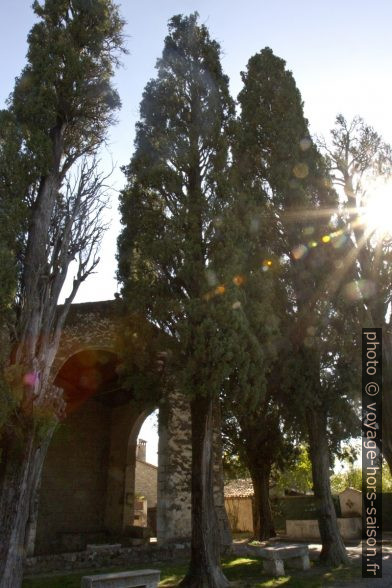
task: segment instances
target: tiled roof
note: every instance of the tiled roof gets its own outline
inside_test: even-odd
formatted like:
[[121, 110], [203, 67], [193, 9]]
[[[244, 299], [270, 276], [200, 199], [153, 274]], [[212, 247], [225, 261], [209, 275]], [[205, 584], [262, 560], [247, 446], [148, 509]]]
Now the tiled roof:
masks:
[[241, 479], [233, 480], [227, 483], [224, 487], [224, 494], [225, 498], [246, 498], [254, 496], [254, 491], [251, 478]]

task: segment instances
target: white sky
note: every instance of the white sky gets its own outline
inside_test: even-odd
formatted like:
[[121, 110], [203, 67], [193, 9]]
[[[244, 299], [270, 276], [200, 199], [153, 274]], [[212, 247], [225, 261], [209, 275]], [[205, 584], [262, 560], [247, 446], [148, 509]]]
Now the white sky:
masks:
[[144, 422], [139, 433], [138, 438], [143, 439], [147, 441], [146, 450], [146, 462], [156, 465], [158, 464], [158, 411], [156, 411], [148, 416]]

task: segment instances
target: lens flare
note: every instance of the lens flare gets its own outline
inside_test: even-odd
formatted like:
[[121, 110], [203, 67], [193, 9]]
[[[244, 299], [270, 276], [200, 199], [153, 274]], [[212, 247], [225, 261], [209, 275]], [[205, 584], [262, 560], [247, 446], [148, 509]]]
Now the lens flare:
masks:
[[308, 249], [305, 245], [304, 246], [303, 244], [296, 247], [292, 250], [292, 255], [295, 260], [299, 260], [300, 259], [307, 253]]
[[244, 276], [242, 275], [237, 275], [233, 277], [233, 282], [236, 286], [240, 286], [244, 284], [245, 280]]
[[365, 205], [362, 208], [360, 218], [362, 222], [367, 228], [370, 233], [381, 239], [392, 236], [392, 184], [380, 180], [374, 182], [367, 190], [368, 198], [367, 196]]

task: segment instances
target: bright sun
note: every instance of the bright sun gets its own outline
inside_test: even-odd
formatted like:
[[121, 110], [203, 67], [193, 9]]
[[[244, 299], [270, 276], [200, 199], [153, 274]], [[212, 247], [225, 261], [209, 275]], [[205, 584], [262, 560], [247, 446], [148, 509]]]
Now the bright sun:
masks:
[[376, 190], [372, 191], [372, 195], [368, 198], [366, 206], [362, 210], [362, 220], [368, 228], [369, 233], [373, 234], [378, 238], [383, 238], [392, 236], [392, 185], [383, 183], [381, 186], [379, 185]]

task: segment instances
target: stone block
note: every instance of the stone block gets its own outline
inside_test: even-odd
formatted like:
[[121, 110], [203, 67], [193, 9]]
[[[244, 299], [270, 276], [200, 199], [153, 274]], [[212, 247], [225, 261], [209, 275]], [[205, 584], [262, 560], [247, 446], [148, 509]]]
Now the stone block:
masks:
[[305, 571], [310, 569], [310, 562], [309, 555], [307, 554], [302, 556], [293, 558], [287, 559], [287, 567], [289, 567], [295, 569], [303, 570]]
[[294, 544], [275, 544], [268, 547], [262, 548], [255, 546], [248, 546], [248, 549], [251, 548], [250, 552], [263, 559], [263, 567], [266, 572], [274, 576], [280, 576], [285, 574], [284, 563], [286, 561], [287, 565], [297, 569], [306, 570], [310, 569], [310, 563], [308, 549], [308, 545]]
[[250, 546], [254, 554], [265, 559], [273, 560], [276, 559], [283, 560], [308, 556], [308, 546], [301, 544], [292, 544], [274, 543], [276, 544], [266, 547]]
[[263, 568], [266, 573], [266, 574], [271, 575], [275, 577], [284, 576], [285, 574], [284, 565], [283, 560], [278, 559], [274, 559], [270, 560], [268, 559], [263, 561]]
[[135, 587], [140, 588], [157, 588], [160, 580], [160, 570], [142, 570], [105, 574], [86, 576], [83, 577], [81, 583], [81, 588], [131, 588]]

